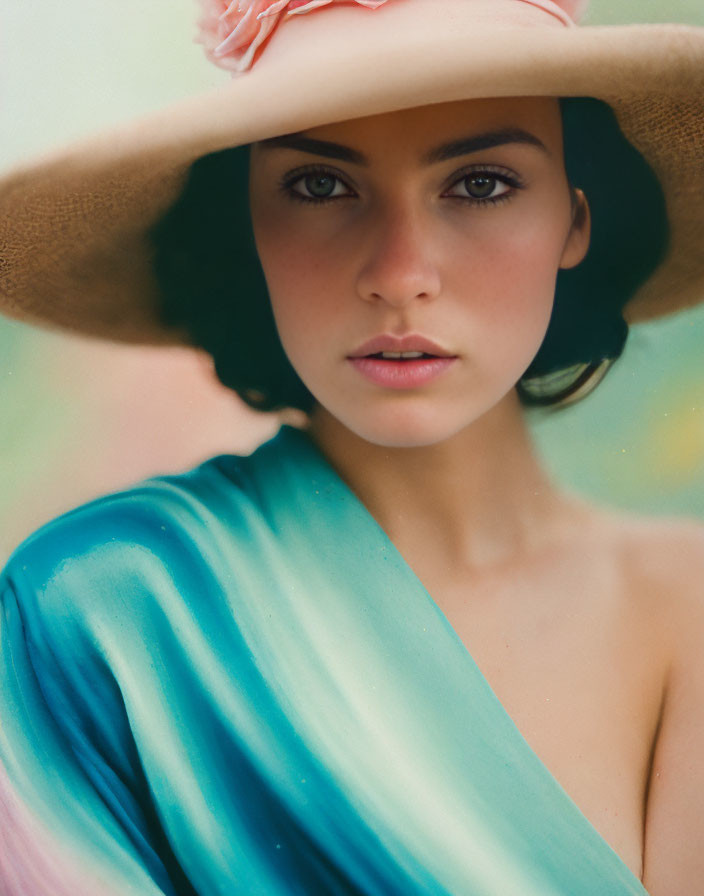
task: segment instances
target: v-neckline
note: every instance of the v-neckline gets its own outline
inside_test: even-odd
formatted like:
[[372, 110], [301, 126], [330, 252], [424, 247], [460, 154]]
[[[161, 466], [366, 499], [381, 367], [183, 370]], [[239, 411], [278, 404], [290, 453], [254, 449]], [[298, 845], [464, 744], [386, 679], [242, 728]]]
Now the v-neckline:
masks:
[[375, 534], [377, 539], [382, 543], [385, 555], [394, 560], [399, 568], [425, 600], [430, 611], [436, 614], [451, 640], [470, 665], [494, 707], [515, 736], [523, 751], [542, 777], [553, 788], [581, 825], [583, 829], [596, 839], [619, 868], [638, 888], [638, 892], [647, 896], [647, 891], [639, 878], [591, 822], [528, 742], [495, 692], [466, 645], [445, 614], [395, 544], [358, 496], [344, 480], [308, 433], [304, 430], [284, 423], [272, 441], [290, 442], [291, 437], [304, 449], [320, 475], [324, 474], [344, 496], [347, 503]]

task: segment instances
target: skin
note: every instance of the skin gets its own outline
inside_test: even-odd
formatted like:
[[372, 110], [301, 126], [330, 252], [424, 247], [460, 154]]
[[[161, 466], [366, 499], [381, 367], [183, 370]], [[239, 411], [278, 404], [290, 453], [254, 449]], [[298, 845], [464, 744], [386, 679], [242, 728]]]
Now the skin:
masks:
[[[390, 534], [399, 532], [403, 520], [431, 519], [446, 550], [472, 564], [490, 563], [540, 529], [537, 518], [554, 511], [554, 498], [534, 457], [514, 385], [537, 352], [548, 326], [558, 269], [579, 265], [588, 250], [590, 230], [589, 206], [579, 190], [574, 203], [564, 168], [561, 119], [557, 99], [536, 97], [471, 100], [422, 107], [309, 129], [306, 134], [357, 148], [370, 157], [369, 169], [298, 150], [251, 148], [250, 201], [254, 233], [282, 343], [295, 369], [318, 401], [308, 428], [313, 438]], [[365, 340], [382, 332], [425, 334], [459, 357], [450, 370], [427, 386], [400, 392], [368, 383], [350, 364], [346, 357]], [[455, 138], [507, 126], [521, 127], [539, 137], [549, 152], [515, 142], [425, 167], [419, 161], [425, 149]], [[278, 185], [286, 175], [314, 162], [339, 179], [328, 192], [341, 197], [322, 205], [310, 205], [288, 198]], [[522, 181], [518, 190], [498, 181], [494, 193], [509, 197], [497, 205], [473, 206], [463, 174], [487, 164]], [[295, 190], [310, 197], [310, 184], [297, 180]]]
[[[559, 106], [556, 99], [528, 97], [461, 101], [412, 109], [309, 129], [303, 134], [356, 148], [369, 158], [369, 167], [288, 148], [251, 147], [250, 202], [255, 238], [281, 340], [294, 367], [317, 401], [307, 425], [312, 439], [388, 535], [460, 637], [523, 736], [572, 799], [653, 896], [680, 896], [704, 873], [699, 845], [704, 837], [701, 704], [704, 699], [704, 531], [699, 523], [635, 517], [597, 508], [556, 488], [537, 460], [514, 386], [539, 349], [548, 324], [558, 270], [578, 266], [588, 251], [591, 224], [587, 200], [579, 190], [572, 193], [566, 179]], [[427, 386], [398, 392], [369, 383], [352, 367], [346, 357], [375, 334], [422, 333], [458, 357], [451, 368]], [[515, 142], [427, 166], [419, 161], [427, 149], [459, 137], [505, 127], [523, 128], [539, 138], [548, 151]], [[487, 166], [518, 179], [521, 190], [498, 182], [494, 194], [511, 193], [505, 202], [480, 206], [466, 201], [478, 184], [464, 178]], [[285, 179], [293, 191], [312, 197], [316, 182], [296, 170], [314, 164], [337, 179], [316, 183], [331, 202], [311, 205], [288, 198], [280, 185]]]

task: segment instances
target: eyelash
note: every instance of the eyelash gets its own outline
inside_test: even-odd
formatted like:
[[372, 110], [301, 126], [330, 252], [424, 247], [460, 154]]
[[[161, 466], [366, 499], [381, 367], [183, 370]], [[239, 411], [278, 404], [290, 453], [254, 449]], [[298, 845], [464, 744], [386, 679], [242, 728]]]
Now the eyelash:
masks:
[[[523, 189], [524, 185], [518, 178], [490, 165], [474, 166], [462, 172], [449, 186], [453, 187], [473, 174], [487, 174], [514, 189], [503, 193], [496, 197], [480, 199], [468, 196], [451, 196], [447, 198], [462, 200], [475, 207], [495, 206], [513, 198], [518, 190]], [[291, 188], [307, 175], [316, 174], [323, 174], [343, 183], [349, 188], [345, 181], [333, 171], [323, 166], [317, 165], [312, 165], [294, 172], [284, 177], [280, 183], [280, 188], [288, 198], [310, 205], [320, 205], [344, 199], [354, 198], [350, 196], [334, 196], [326, 198], [318, 198], [306, 197]]]

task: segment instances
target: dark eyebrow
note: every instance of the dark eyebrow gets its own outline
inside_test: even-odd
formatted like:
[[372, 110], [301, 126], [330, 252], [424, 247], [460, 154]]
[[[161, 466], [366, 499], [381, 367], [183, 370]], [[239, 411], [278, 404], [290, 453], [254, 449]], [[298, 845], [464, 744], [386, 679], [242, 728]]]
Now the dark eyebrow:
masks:
[[[549, 155], [549, 151], [543, 142], [533, 134], [520, 128], [504, 128], [461, 138], [435, 147], [423, 155], [421, 162], [425, 165], [435, 164], [459, 156], [507, 144], [516, 143], [534, 146]], [[365, 155], [355, 149], [336, 143], [304, 136], [299, 132], [266, 139], [258, 143], [263, 149], [289, 148], [350, 162], [365, 167], [369, 167], [369, 161]]]

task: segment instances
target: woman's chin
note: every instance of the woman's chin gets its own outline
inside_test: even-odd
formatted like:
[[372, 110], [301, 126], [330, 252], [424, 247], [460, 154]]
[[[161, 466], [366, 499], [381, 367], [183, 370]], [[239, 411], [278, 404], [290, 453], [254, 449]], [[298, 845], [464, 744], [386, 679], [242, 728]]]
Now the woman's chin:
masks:
[[312, 429], [320, 435], [327, 433], [331, 438], [341, 435], [346, 431], [372, 444], [389, 448], [419, 448], [440, 444], [475, 426], [491, 425], [491, 421], [505, 421], [523, 415], [520, 401], [512, 384], [506, 383], [493, 390], [475, 390], [474, 394], [430, 395], [406, 395], [402, 398], [384, 396], [377, 400], [355, 396], [342, 398], [338, 395], [318, 396], [316, 404], [309, 417]]
[[476, 416], [466, 412], [459, 414], [448, 409], [443, 411], [436, 404], [425, 408], [419, 407], [392, 408], [388, 406], [375, 408], [370, 404], [356, 409], [322, 409], [322, 413], [326, 416], [334, 418], [337, 423], [367, 442], [383, 447], [394, 448], [412, 448], [425, 447], [443, 442], [455, 435], [473, 422]]

